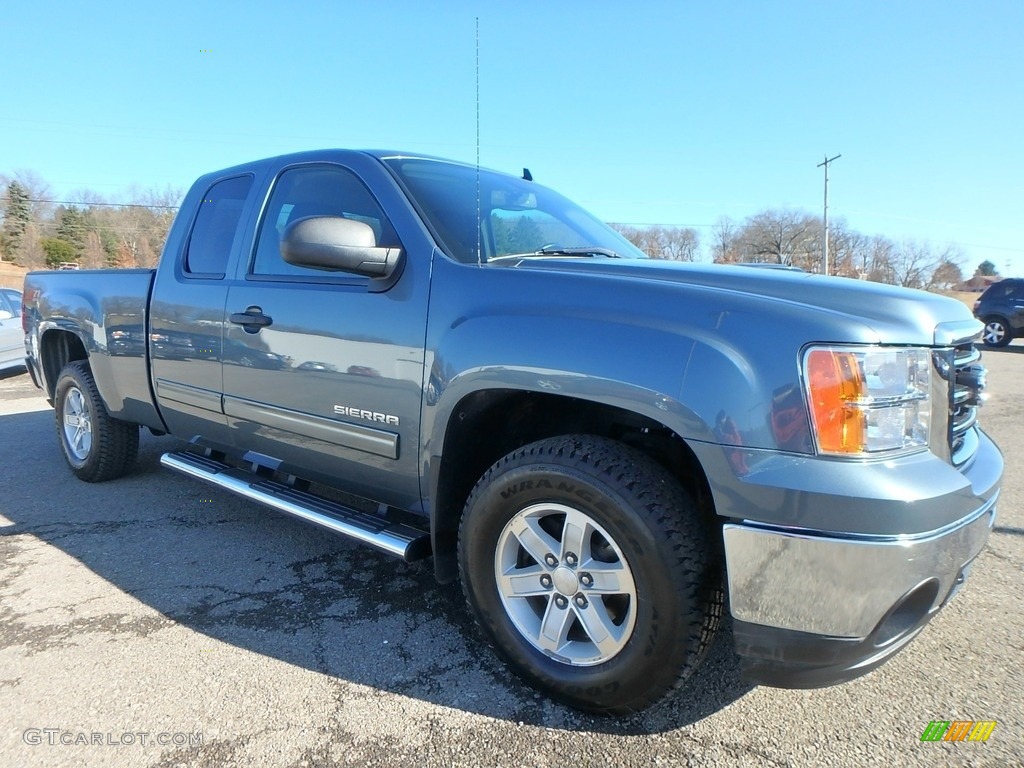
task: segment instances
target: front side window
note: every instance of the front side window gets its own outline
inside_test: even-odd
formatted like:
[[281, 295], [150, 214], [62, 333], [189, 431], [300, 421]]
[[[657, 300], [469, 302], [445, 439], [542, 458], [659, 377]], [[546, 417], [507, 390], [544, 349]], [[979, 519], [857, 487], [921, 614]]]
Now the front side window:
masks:
[[234, 242], [239, 233], [242, 211], [253, 180], [252, 176], [247, 175], [223, 180], [212, 185], [203, 198], [190, 235], [184, 260], [185, 272], [191, 275], [204, 277], [223, 278]]
[[614, 230], [561, 195], [534, 182], [451, 162], [419, 158], [395, 157], [384, 160], [403, 183], [449, 255], [462, 262], [489, 261], [512, 255], [532, 255], [543, 249], [557, 255], [558, 249], [597, 249], [627, 258], [648, 258]]
[[286, 227], [300, 219], [312, 216], [334, 216], [356, 220], [371, 226], [378, 246], [399, 247], [397, 235], [376, 200], [355, 174], [341, 167], [330, 165], [292, 167], [282, 173], [276, 183], [262, 220], [250, 274], [256, 276], [304, 277], [320, 280], [330, 274], [320, 270], [292, 265], [283, 260], [280, 250], [281, 237]]

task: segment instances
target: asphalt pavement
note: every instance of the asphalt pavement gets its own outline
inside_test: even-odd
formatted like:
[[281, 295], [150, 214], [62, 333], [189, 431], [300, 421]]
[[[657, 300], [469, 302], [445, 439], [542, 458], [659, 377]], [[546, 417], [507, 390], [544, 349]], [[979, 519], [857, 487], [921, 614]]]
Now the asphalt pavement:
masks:
[[[802, 692], [749, 686], [740, 677], [726, 624], [705, 664], [673, 700], [626, 719], [593, 718], [552, 702], [523, 685], [492, 655], [471, 622], [458, 585], [437, 586], [429, 564], [407, 565], [159, 467], [159, 455], [179, 443], [143, 433], [140, 459], [131, 476], [96, 486], [74, 480], [58, 451], [52, 411], [24, 373], [0, 377], [0, 766], [334, 766], [731, 766], [1024, 765], [1024, 476], [1024, 340], [986, 354], [990, 397], [981, 419], [1008, 459], [996, 529], [963, 590], [909, 647], [880, 669], [846, 685]], [[921, 742], [921, 734], [932, 720], [996, 721], [987, 742]]]

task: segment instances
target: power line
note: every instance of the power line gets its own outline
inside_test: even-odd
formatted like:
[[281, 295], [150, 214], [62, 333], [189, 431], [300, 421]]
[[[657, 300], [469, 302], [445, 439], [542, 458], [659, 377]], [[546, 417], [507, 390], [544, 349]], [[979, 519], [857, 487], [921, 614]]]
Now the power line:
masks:
[[614, 221], [616, 222], [608, 222], [613, 225], [652, 228], [658, 227], [675, 228], [714, 228], [717, 224], [672, 224], [661, 222], [624, 222]]
[[74, 201], [54, 200], [49, 200], [26, 198], [27, 202], [43, 203], [59, 205], [67, 205], [88, 207], [99, 206], [125, 208], [135, 208], [158, 209], [179, 210], [181, 206], [162, 205], [154, 204], [150, 205], [144, 204], [113, 203], [99, 202]]

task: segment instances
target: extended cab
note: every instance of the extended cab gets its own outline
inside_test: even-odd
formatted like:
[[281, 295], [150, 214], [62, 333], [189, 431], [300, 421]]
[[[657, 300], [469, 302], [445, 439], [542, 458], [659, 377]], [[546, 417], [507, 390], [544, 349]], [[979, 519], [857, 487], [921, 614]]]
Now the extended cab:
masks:
[[573, 203], [535, 182], [462, 164], [408, 154], [330, 150], [263, 160], [203, 176], [186, 196], [156, 270], [32, 273], [26, 278], [24, 319], [29, 370], [55, 407], [60, 447], [73, 472], [87, 482], [113, 479], [132, 467], [141, 426], [189, 443], [162, 456], [168, 467], [410, 560], [432, 555], [438, 580], [461, 578], [470, 609], [499, 654], [531, 684], [577, 707], [614, 714], [643, 708], [660, 699], [697, 667], [728, 604], [736, 647], [751, 681], [789, 687], [829, 685], [866, 673], [903, 648], [956, 592], [993, 526], [1003, 458], [975, 420], [986, 378], [975, 345], [983, 327], [960, 302], [929, 294], [801, 272], [655, 262]]

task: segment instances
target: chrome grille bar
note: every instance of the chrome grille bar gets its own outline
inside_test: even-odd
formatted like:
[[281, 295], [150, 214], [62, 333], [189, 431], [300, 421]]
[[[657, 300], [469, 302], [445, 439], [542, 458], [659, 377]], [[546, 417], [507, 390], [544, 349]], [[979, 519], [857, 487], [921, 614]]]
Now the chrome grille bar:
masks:
[[966, 439], [978, 422], [977, 408], [981, 405], [986, 381], [986, 370], [980, 362], [982, 356], [972, 339], [958, 340], [952, 352], [952, 369], [947, 378], [950, 388], [950, 411], [949, 434], [950, 454], [953, 464], [958, 465], [968, 460], [976, 446], [976, 441]]

